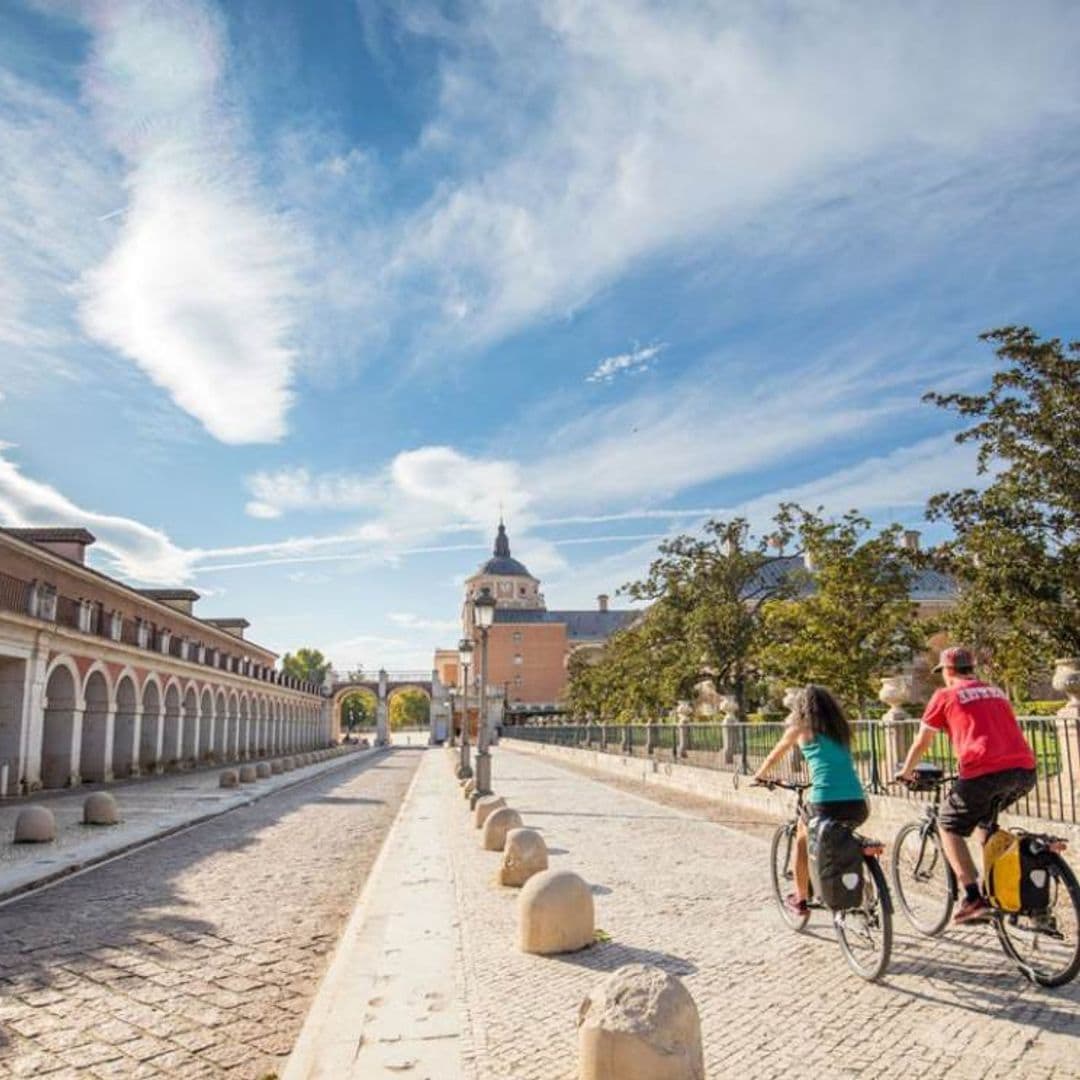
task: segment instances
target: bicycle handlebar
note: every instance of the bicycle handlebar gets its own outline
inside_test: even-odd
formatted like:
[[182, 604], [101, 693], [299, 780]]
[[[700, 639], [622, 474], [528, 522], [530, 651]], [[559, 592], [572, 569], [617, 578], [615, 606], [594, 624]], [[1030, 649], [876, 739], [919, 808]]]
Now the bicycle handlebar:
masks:
[[770, 779], [764, 780], [754, 779], [750, 786], [762, 786], [771, 790], [778, 788], [794, 791], [808, 790], [811, 786], [811, 783], [786, 781], [779, 779]]

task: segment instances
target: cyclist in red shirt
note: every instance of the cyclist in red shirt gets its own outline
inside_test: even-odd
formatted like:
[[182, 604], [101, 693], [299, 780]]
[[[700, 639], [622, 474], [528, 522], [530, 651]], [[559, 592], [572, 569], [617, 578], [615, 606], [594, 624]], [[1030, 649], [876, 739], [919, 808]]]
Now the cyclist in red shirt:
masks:
[[899, 778], [914, 780], [914, 769], [939, 731], [947, 731], [956, 751], [959, 777], [951, 788], [939, 818], [944, 852], [966, 894], [954, 917], [956, 924], [984, 920], [990, 908], [978, 884], [978, 874], [966, 841], [977, 827], [979, 841], [984, 844], [992, 817], [1027, 794], [1036, 784], [1036, 760], [1004, 692], [975, 678], [973, 653], [962, 647], [945, 649], [934, 672], [942, 671], [945, 687], [935, 692], [925, 710], [919, 734], [909, 751]]

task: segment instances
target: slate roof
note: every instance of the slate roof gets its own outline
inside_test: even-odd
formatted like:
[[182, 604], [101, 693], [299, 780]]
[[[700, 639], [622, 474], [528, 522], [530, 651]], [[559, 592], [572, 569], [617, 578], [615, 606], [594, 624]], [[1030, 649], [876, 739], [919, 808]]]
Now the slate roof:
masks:
[[201, 598], [200, 594], [193, 590], [180, 588], [173, 589], [141, 588], [136, 591], [149, 598], [163, 601], [170, 600], [188, 600], [194, 603]]
[[75, 527], [7, 527], [2, 530], [15, 538], [33, 543], [42, 542], [51, 542], [58, 543], [68, 542], [89, 545], [96, 542], [96, 537], [86, 529]]
[[493, 557], [486, 561], [479, 569], [478, 574], [500, 576], [517, 576], [532, 577], [526, 567], [516, 559], [512, 559], [508, 535], [504, 524], [500, 519], [493, 552]]
[[605, 640], [617, 631], [626, 627], [638, 616], [639, 612], [632, 610], [574, 610], [502, 609], [496, 608], [495, 622], [505, 624], [566, 624], [569, 641]]
[[[949, 576], [932, 569], [919, 569], [914, 571], [909, 592], [912, 602], [942, 601], [952, 599], [957, 591], [955, 583]], [[805, 571], [805, 566], [801, 555], [791, 555], [774, 559], [764, 565], [758, 577], [759, 582], [766, 588], [775, 587], [790, 573]]]

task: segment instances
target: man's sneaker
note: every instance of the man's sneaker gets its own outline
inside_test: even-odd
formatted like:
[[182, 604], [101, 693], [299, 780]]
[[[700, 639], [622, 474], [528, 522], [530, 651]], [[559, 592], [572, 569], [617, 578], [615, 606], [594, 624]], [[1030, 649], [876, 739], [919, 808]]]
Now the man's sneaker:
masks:
[[957, 925], [963, 925], [987, 921], [990, 916], [992, 909], [984, 898], [980, 897], [974, 900], [965, 899], [955, 913], [953, 923]]
[[807, 901], [797, 899], [794, 894], [789, 894], [785, 900], [785, 906], [788, 912], [797, 917], [806, 916], [809, 912]]

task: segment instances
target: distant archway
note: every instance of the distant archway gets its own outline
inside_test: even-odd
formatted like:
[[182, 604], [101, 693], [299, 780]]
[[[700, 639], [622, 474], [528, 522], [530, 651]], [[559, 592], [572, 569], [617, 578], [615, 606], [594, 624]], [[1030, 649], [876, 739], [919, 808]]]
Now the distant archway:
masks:
[[78, 784], [79, 780], [76, 765], [76, 715], [80, 707], [77, 686], [77, 673], [72, 665], [60, 660], [47, 679], [43, 729], [42, 762], [41, 772], [43, 785], [49, 789]]
[[93, 782], [105, 782], [112, 779], [111, 758], [112, 750], [109, 726], [110, 714], [110, 689], [105, 673], [98, 669], [91, 671], [86, 681], [84, 692], [85, 706], [82, 723], [80, 766], [79, 772], [83, 780]]
[[112, 758], [112, 769], [115, 777], [124, 778], [139, 774], [138, 762], [139, 754], [139, 733], [138, 698], [133, 677], [125, 672], [117, 683]]
[[160, 687], [154, 678], [150, 678], [144, 685], [142, 699], [143, 705], [139, 749], [140, 768], [144, 771], [159, 769], [161, 764], [163, 731], [162, 726], [162, 697]]

